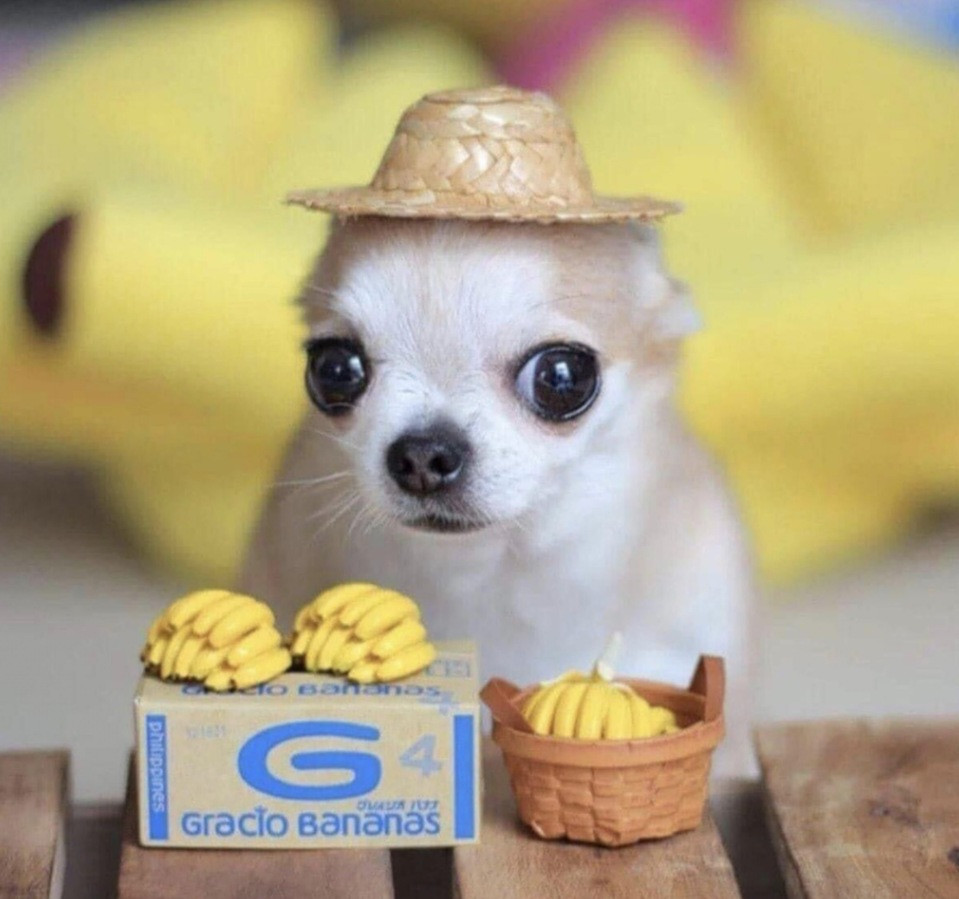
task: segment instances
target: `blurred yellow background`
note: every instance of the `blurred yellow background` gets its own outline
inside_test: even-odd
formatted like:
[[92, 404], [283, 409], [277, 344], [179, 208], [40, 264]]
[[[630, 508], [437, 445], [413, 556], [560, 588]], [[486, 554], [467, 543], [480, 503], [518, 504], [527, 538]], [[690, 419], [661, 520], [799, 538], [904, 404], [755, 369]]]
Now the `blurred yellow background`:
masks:
[[[510, 2], [342, 0], [334, 7], [315, 0], [184, 1], [125, 6], [48, 41], [0, 85], [0, 445], [17, 454], [68, 459], [94, 468], [101, 494], [144, 553], [170, 573], [211, 582], [229, 581], [286, 439], [303, 407], [298, 323], [291, 300], [324, 235], [318, 219], [279, 205], [287, 188], [368, 181], [402, 108], [430, 89], [510, 78], [553, 91], [574, 120], [598, 189], [613, 194], [649, 193], [683, 199], [688, 211], [663, 227], [670, 266], [691, 284], [707, 325], [687, 346], [681, 401], [686, 415], [728, 466], [767, 577], [783, 582], [890, 543], [930, 510], [954, 503], [959, 491], [959, 54], [938, 42], [809, 0], [747, 0], [741, 3]], [[62, 302], [52, 334], [39, 330], [52, 297]]]

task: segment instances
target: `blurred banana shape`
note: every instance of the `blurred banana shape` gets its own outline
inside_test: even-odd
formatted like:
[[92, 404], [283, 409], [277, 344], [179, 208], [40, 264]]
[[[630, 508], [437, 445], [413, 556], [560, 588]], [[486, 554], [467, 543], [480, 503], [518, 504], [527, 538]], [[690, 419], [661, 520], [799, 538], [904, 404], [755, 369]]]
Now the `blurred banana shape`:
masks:
[[351, 680], [361, 683], [393, 681], [418, 673], [434, 660], [436, 652], [420, 619], [420, 610], [415, 602], [403, 594], [368, 583], [346, 583], [323, 592], [297, 613], [289, 645], [294, 665], [307, 671], [344, 674]]
[[610, 645], [588, 674], [572, 670], [551, 681], [545, 682], [527, 698], [521, 711], [537, 734], [586, 740], [646, 738], [675, 732], [680, 729], [674, 713], [668, 708], [652, 705], [625, 683], [615, 681], [611, 661], [618, 650], [621, 636], [615, 633]]
[[245, 689], [270, 680], [289, 669], [291, 662], [290, 654], [274, 624], [274, 614], [266, 604], [248, 596], [224, 590], [208, 589], [190, 593], [176, 600], [155, 619], [150, 628], [140, 657], [147, 671], [169, 681], [197, 682], [214, 691]]

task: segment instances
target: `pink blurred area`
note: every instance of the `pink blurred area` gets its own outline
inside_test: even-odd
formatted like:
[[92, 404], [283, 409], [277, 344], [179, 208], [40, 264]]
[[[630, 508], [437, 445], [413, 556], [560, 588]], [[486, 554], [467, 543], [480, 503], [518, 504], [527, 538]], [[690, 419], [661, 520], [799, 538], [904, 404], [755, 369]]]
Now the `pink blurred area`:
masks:
[[549, 91], [556, 89], [589, 51], [593, 43], [626, 14], [637, 11], [659, 16], [677, 23], [694, 43], [711, 55], [723, 55], [729, 51], [731, 0], [575, 0], [568, 4], [558, 4], [556, 10], [508, 45], [497, 61], [505, 80], [526, 88]]
[[41, 51], [43, 46], [50, 38], [50, 33], [40, 28], [0, 28], [0, 94], [7, 90], [12, 80], [27, 67], [30, 63]]

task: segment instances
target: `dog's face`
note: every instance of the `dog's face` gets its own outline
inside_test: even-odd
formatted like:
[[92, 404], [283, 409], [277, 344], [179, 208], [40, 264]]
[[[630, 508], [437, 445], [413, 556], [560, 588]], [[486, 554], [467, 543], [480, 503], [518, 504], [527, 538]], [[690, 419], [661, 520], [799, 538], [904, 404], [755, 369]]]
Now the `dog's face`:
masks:
[[326, 430], [347, 450], [356, 484], [368, 507], [403, 526], [442, 532], [464, 532], [520, 520], [550, 500], [614, 434], [620, 421], [633, 414], [637, 392], [668, 379], [675, 343], [690, 321], [683, 295], [662, 272], [652, 230], [628, 225], [530, 225], [362, 219], [337, 224], [303, 297], [311, 336], [307, 343], [307, 389]]

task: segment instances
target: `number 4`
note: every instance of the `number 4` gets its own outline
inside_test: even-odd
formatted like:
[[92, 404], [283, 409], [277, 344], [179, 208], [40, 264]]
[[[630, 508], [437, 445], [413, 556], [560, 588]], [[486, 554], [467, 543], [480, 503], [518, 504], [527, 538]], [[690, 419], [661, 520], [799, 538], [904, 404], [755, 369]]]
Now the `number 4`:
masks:
[[400, 762], [404, 767], [418, 768], [423, 776], [427, 777], [442, 770], [442, 763], [437, 761], [434, 757], [436, 746], [436, 735], [425, 735], [412, 744], [400, 757]]

